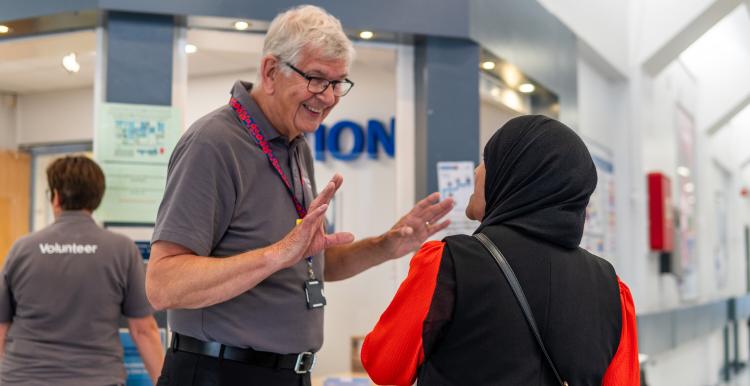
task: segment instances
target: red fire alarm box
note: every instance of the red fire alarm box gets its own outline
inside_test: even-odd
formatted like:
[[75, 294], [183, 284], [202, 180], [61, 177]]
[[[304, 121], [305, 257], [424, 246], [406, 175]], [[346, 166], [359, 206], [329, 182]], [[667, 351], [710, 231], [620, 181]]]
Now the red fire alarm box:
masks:
[[671, 183], [669, 178], [661, 172], [653, 172], [648, 174], [648, 191], [650, 235], [650, 248], [655, 251], [670, 252], [673, 250], [674, 223], [672, 213]]

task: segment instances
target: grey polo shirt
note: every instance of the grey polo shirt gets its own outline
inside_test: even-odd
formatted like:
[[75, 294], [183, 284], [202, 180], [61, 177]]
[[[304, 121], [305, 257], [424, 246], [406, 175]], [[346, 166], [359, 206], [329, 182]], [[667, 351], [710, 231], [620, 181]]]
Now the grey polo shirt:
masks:
[[2, 385], [69, 385], [74, 386], [119, 384], [125, 381], [123, 351], [118, 334], [120, 317], [142, 317], [150, 315], [153, 311], [146, 298], [144, 284], [144, 268], [140, 254], [134, 243], [126, 237], [101, 229], [86, 212], [66, 211], [61, 214], [53, 224], [42, 230], [22, 238], [13, 245], [6, 259], [0, 282], [0, 322], [10, 322], [1, 374]]
[[[285, 185], [228, 103], [196, 121], [180, 139], [170, 159], [165, 194], [158, 212], [153, 241], [164, 240], [184, 246], [198, 255], [220, 258], [267, 246], [280, 240], [295, 226], [298, 215]], [[200, 309], [175, 309], [168, 312], [170, 327], [176, 332], [206, 341], [214, 341], [233, 346], [280, 353], [294, 353], [319, 350], [323, 339], [323, 308], [309, 310], [306, 305], [304, 283], [308, 278], [306, 261], [302, 260], [298, 264], [275, 273], [253, 288], [228, 301]], [[265, 137], [288, 178], [294, 185], [294, 194], [308, 207], [315, 194], [312, 154], [304, 138], [300, 136], [290, 141], [273, 128], [249, 94], [252, 84], [237, 81], [230, 92], [248, 111]], [[313, 259], [315, 276], [323, 279], [323, 258], [321, 254]]]

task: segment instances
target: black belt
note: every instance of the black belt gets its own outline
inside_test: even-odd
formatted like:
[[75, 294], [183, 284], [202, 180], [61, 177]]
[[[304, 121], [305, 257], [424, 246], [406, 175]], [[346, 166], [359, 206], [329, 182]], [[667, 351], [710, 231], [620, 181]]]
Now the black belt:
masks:
[[208, 356], [221, 359], [226, 359], [262, 367], [268, 368], [293, 370], [296, 374], [303, 374], [310, 373], [314, 367], [316, 362], [316, 357], [314, 352], [304, 352], [297, 354], [279, 354], [270, 352], [258, 351], [251, 348], [240, 348], [224, 345], [217, 342], [206, 342], [184, 335], [173, 333], [171, 347], [173, 350]]

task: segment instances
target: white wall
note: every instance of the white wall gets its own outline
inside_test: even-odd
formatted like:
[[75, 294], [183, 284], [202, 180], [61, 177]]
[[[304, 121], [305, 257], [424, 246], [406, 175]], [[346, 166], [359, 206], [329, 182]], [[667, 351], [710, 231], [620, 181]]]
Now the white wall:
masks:
[[[593, 48], [612, 66], [620, 72], [626, 73], [628, 65], [628, 25], [629, 21], [628, 14], [628, 2], [616, 0], [539, 0], [541, 4], [564, 23], [580, 38]], [[580, 101], [580, 88], [579, 90], [579, 103]]]
[[[590, 145], [602, 149], [611, 155], [614, 166], [616, 216], [615, 221], [615, 250], [613, 256], [603, 256], [613, 263], [621, 278], [632, 285], [633, 275], [628, 269], [630, 264], [629, 236], [628, 232], [630, 227], [627, 216], [621, 215], [627, 208], [630, 185], [626, 167], [632, 158], [627, 146], [627, 137], [633, 134], [628, 130], [627, 111], [627, 84], [610, 78], [597, 67], [587, 60], [587, 56], [579, 54], [577, 75], [578, 80], [579, 133]], [[604, 181], [599, 181], [598, 189], [604, 189], [603, 185]]]
[[[367, 334], [390, 301], [401, 279], [401, 271], [394, 261], [377, 267], [346, 281], [327, 284], [326, 293], [329, 301], [325, 327], [325, 343], [321, 352], [319, 374], [348, 371], [351, 347], [350, 336]], [[354, 162], [338, 161], [329, 156], [325, 162], [316, 162], [316, 178], [319, 187], [337, 172], [344, 176], [344, 184], [336, 197], [337, 221], [340, 225], [339, 229], [353, 232], [357, 238], [379, 235], [391, 227], [402, 214], [397, 212], [397, 190], [396, 175], [397, 161], [381, 153], [379, 160], [371, 160], [364, 155]], [[347, 118], [365, 126], [367, 119], [376, 118], [388, 125], [396, 110], [395, 56], [389, 66], [370, 66], [356, 62], [351, 71], [351, 79], [357, 83], [355, 87], [330, 114], [325, 123], [330, 124]], [[384, 52], [385, 56], [393, 53]]]
[[18, 125], [17, 140], [18, 144], [58, 143], [71, 142], [91, 141], [93, 137], [93, 87], [40, 93], [25, 94], [18, 96], [17, 119]]
[[[643, 70], [642, 63], [711, 4], [712, 0], [664, 1], [597, 2], [543, 1], [543, 4], [580, 36], [598, 55], [625, 74], [625, 79], [613, 80], [611, 72], [599, 62], [590, 61], [591, 55], [579, 52], [578, 81], [580, 134], [611, 148], [615, 155], [616, 180], [618, 257], [615, 265], [619, 274], [633, 289], [637, 312], [642, 314], [702, 303], [744, 293], [746, 269], [742, 230], [750, 217], [750, 199], [740, 198], [738, 192], [750, 175], [750, 169], [741, 172], [738, 165], [747, 158], [746, 143], [750, 142], [750, 125], [737, 124], [710, 138], [700, 130], [746, 93], [739, 83], [731, 92], [708, 93], [679, 62], [674, 62], [658, 75], [650, 76]], [[658, 275], [658, 258], [648, 250], [648, 226], [646, 173], [657, 169], [670, 176], [676, 187], [677, 150], [676, 125], [676, 109], [678, 105], [693, 116], [696, 129], [696, 161], [695, 180], [697, 187], [697, 271], [694, 297], [684, 298], [681, 293], [680, 282], [674, 275]], [[718, 383], [723, 351], [721, 330], [698, 338], [675, 350], [654, 356], [646, 369], [649, 385], [705, 385]], [[716, 254], [720, 221], [727, 223], [728, 256], [722, 261]], [[722, 62], [715, 76], [725, 78], [740, 70]], [[718, 215], [717, 194], [726, 198], [726, 218], [722, 220]], [[742, 326], [741, 343], [748, 331]], [[622, 50], [623, 33], [627, 42]], [[713, 56], [706, 63], [716, 62]]]
[[187, 94], [184, 129], [186, 130], [191, 124], [204, 115], [224, 105], [228, 104], [231, 89], [236, 80], [255, 82], [257, 74], [255, 70], [244, 71], [200, 77], [192, 77], [188, 79]]
[[[642, 100], [641, 110], [642, 137], [642, 175], [644, 193], [647, 188], [645, 184], [646, 173], [656, 171], [666, 174], [672, 182], [672, 196], [674, 205], [678, 196], [677, 173], [677, 149], [678, 141], [676, 131], [678, 105], [694, 118], [697, 107], [697, 85], [680, 63], [674, 63], [656, 78], [644, 80], [644, 91], [647, 97]], [[682, 278], [691, 282], [685, 289], [695, 288], [686, 292], [674, 287], [681, 282], [671, 275], [658, 275], [658, 256], [654, 253], [648, 253], [644, 256], [646, 264], [639, 273], [641, 287], [639, 293], [639, 309], [643, 312], [661, 310], [676, 307], [683, 303], [687, 304], [694, 303], [709, 296], [701, 290], [700, 272], [694, 277]], [[696, 167], [702, 167], [700, 160], [703, 142], [696, 128]], [[702, 232], [698, 231], [696, 259], [700, 268], [702, 259], [700, 250]], [[694, 170], [694, 177], [698, 186], [701, 173]], [[688, 294], [687, 299], [680, 299], [679, 293]], [[648, 202], [644, 200], [644, 217]], [[643, 221], [648, 227], [648, 216]]]
[[479, 155], [480, 162], [483, 158], [484, 147], [495, 132], [509, 120], [522, 114], [515, 111], [495, 101], [489, 100], [489, 98], [482, 98], [480, 105], [480, 118]]
[[630, 56], [633, 63], [639, 65], [648, 59], [668, 41], [677, 35], [682, 29], [696, 18], [716, 0], [661, 0], [657, 1], [641, 0], [632, 0], [629, 2], [631, 23], [627, 26], [630, 31]]
[[645, 369], [649, 386], [694, 386], [717, 385], [719, 381], [719, 369], [722, 365], [723, 351], [723, 332], [719, 330], [706, 337], [690, 342], [679, 348], [654, 357], [650, 357]]
[[602, 74], [587, 60], [579, 56], [578, 63], [578, 93], [579, 115], [579, 134], [607, 148], [614, 149], [618, 143], [616, 134], [627, 130], [627, 125], [625, 120], [626, 112], [626, 96], [624, 82], [613, 81]]
[[[747, 210], [750, 199], [740, 196], [741, 189], [747, 184], [741, 168], [743, 163], [747, 158], [747, 150], [742, 144], [750, 143], [750, 124], [734, 121], [708, 140], [708, 145], [711, 165], [715, 168], [719, 167], [729, 174], [729, 181], [722, 181], [717, 173], [713, 173], [713, 180], [706, 184], [711, 195], [722, 190], [727, 199], [729, 208], [727, 220], [728, 224], [729, 260], [726, 268], [729, 273], [727, 278], [728, 282], [726, 288], [718, 288], [722, 294], [727, 296], [744, 294], [747, 288], [747, 279], [745, 275], [747, 264], [745, 253], [744, 228], [750, 221], [750, 214]], [[712, 205], [708, 205], [704, 213], [707, 218], [712, 220], [716, 219], [716, 208]], [[717, 234], [711, 232], [711, 246], [715, 245], [717, 241]], [[709, 229], [715, 228], [716, 224], [710, 224]], [[712, 200], [707, 200], [709, 204], [713, 204]]]

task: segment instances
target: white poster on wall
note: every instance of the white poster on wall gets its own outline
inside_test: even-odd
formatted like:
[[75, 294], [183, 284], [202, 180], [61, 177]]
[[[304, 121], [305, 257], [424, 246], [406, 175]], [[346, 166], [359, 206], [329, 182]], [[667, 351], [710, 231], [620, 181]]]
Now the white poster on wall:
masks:
[[[699, 294], [700, 276], [697, 252], [697, 245], [695, 172], [678, 174], [677, 179], [676, 199], [677, 207], [677, 221], [675, 243], [675, 252], [681, 267], [680, 288], [682, 299], [688, 300], [697, 298]], [[677, 137], [677, 162], [679, 167], [692, 171], [696, 171], [696, 140], [694, 118], [682, 107], [678, 104], [675, 109], [675, 129]]]
[[474, 189], [474, 163], [471, 161], [453, 161], [449, 162], [438, 162], [437, 166], [438, 188], [442, 199], [452, 198], [455, 202], [455, 205], [449, 214], [445, 217], [451, 221], [450, 226], [436, 236], [444, 237], [457, 234], [472, 234], [479, 224], [477, 221], [470, 220], [466, 217], [465, 212]]
[[584, 231], [581, 243], [581, 247], [612, 262], [616, 255], [616, 212], [614, 167], [611, 152], [608, 148], [586, 141], [588, 147], [597, 172], [598, 181], [597, 186], [590, 198], [586, 211]]
[[151, 223], [155, 222], [156, 214], [163, 195], [169, 158], [181, 134], [180, 110], [169, 106], [160, 106], [112, 103], [103, 103], [100, 108], [94, 144], [94, 153], [104, 172], [107, 180], [107, 188], [97, 216], [101, 221]]

